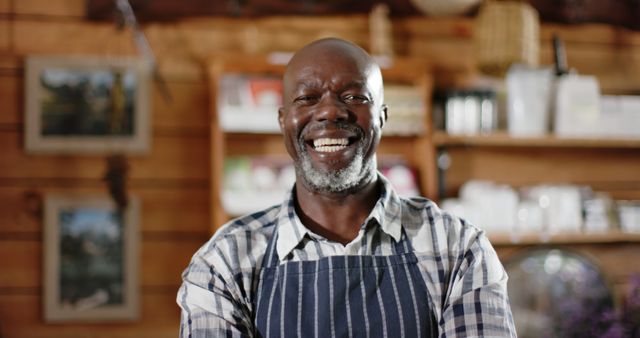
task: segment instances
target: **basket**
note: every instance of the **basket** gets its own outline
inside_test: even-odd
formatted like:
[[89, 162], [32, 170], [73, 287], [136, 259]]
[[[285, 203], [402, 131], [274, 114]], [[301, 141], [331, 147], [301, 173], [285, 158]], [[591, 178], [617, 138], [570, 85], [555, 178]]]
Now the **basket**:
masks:
[[529, 3], [513, 1], [488, 1], [481, 7], [475, 23], [474, 44], [478, 67], [483, 73], [498, 76], [503, 76], [512, 64], [517, 63], [535, 66], [539, 65], [539, 53], [540, 47], [539, 34], [540, 26], [538, 13]]

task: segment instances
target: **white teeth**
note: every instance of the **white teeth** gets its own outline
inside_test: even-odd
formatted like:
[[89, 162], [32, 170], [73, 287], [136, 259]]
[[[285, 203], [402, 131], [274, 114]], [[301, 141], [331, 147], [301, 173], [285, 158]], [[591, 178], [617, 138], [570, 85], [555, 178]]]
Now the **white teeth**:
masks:
[[348, 138], [321, 138], [313, 141], [313, 144], [316, 151], [321, 152], [333, 152], [338, 151], [345, 148], [348, 144]]
[[315, 150], [319, 152], [333, 152], [346, 148], [346, 146], [319, 146], [321, 147], [316, 147]]
[[348, 145], [348, 139], [346, 138], [322, 138], [318, 139], [315, 139], [313, 142], [314, 148], [322, 147], [327, 146], [330, 148], [337, 146], [344, 146]]

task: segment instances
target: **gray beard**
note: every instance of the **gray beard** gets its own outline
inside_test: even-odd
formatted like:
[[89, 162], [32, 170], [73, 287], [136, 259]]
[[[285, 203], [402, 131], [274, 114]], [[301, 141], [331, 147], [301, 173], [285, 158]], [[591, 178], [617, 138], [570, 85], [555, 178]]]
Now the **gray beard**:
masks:
[[355, 157], [347, 167], [334, 171], [323, 170], [314, 167], [309, 154], [303, 144], [301, 144], [300, 159], [295, 165], [300, 177], [305, 181], [307, 187], [314, 192], [321, 192], [340, 193], [348, 191], [356, 187], [375, 173], [375, 155], [365, 164], [364, 159], [363, 147], [358, 147]]

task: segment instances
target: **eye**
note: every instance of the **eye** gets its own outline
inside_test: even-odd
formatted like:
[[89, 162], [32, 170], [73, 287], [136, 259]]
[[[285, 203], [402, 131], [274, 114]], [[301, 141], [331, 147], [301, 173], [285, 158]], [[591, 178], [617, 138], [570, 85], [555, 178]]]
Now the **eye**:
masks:
[[306, 105], [307, 104], [312, 104], [318, 100], [318, 97], [314, 95], [301, 95], [295, 98], [294, 99], [294, 103]]
[[348, 94], [343, 96], [343, 101], [348, 104], [365, 104], [370, 103], [370, 99], [366, 96], [364, 95], [352, 94]]

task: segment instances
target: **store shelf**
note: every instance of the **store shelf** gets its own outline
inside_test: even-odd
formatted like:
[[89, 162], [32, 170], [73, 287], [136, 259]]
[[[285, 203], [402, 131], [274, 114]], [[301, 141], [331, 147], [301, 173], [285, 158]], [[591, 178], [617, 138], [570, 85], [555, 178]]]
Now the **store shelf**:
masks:
[[640, 243], [640, 233], [608, 232], [610, 233], [562, 233], [550, 235], [546, 234], [527, 234], [523, 235], [499, 234], [489, 236], [490, 241], [495, 246], [522, 245], [555, 244], [594, 244], [617, 243]]
[[456, 136], [450, 135], [444, 132], [435, 132], [433, 136], [433, 141], [435, 145], [439, 147], [450, 146], [486, 146], [509, 147], [531, 147], [554, 148], [640, 148], [640, 139], [635, 139], [631, 138], [627, 139], [587, 138], [564, 138], [551, 135], [539, 137], [515, 137], [503, 132], [482, 135], [462, 136]]

